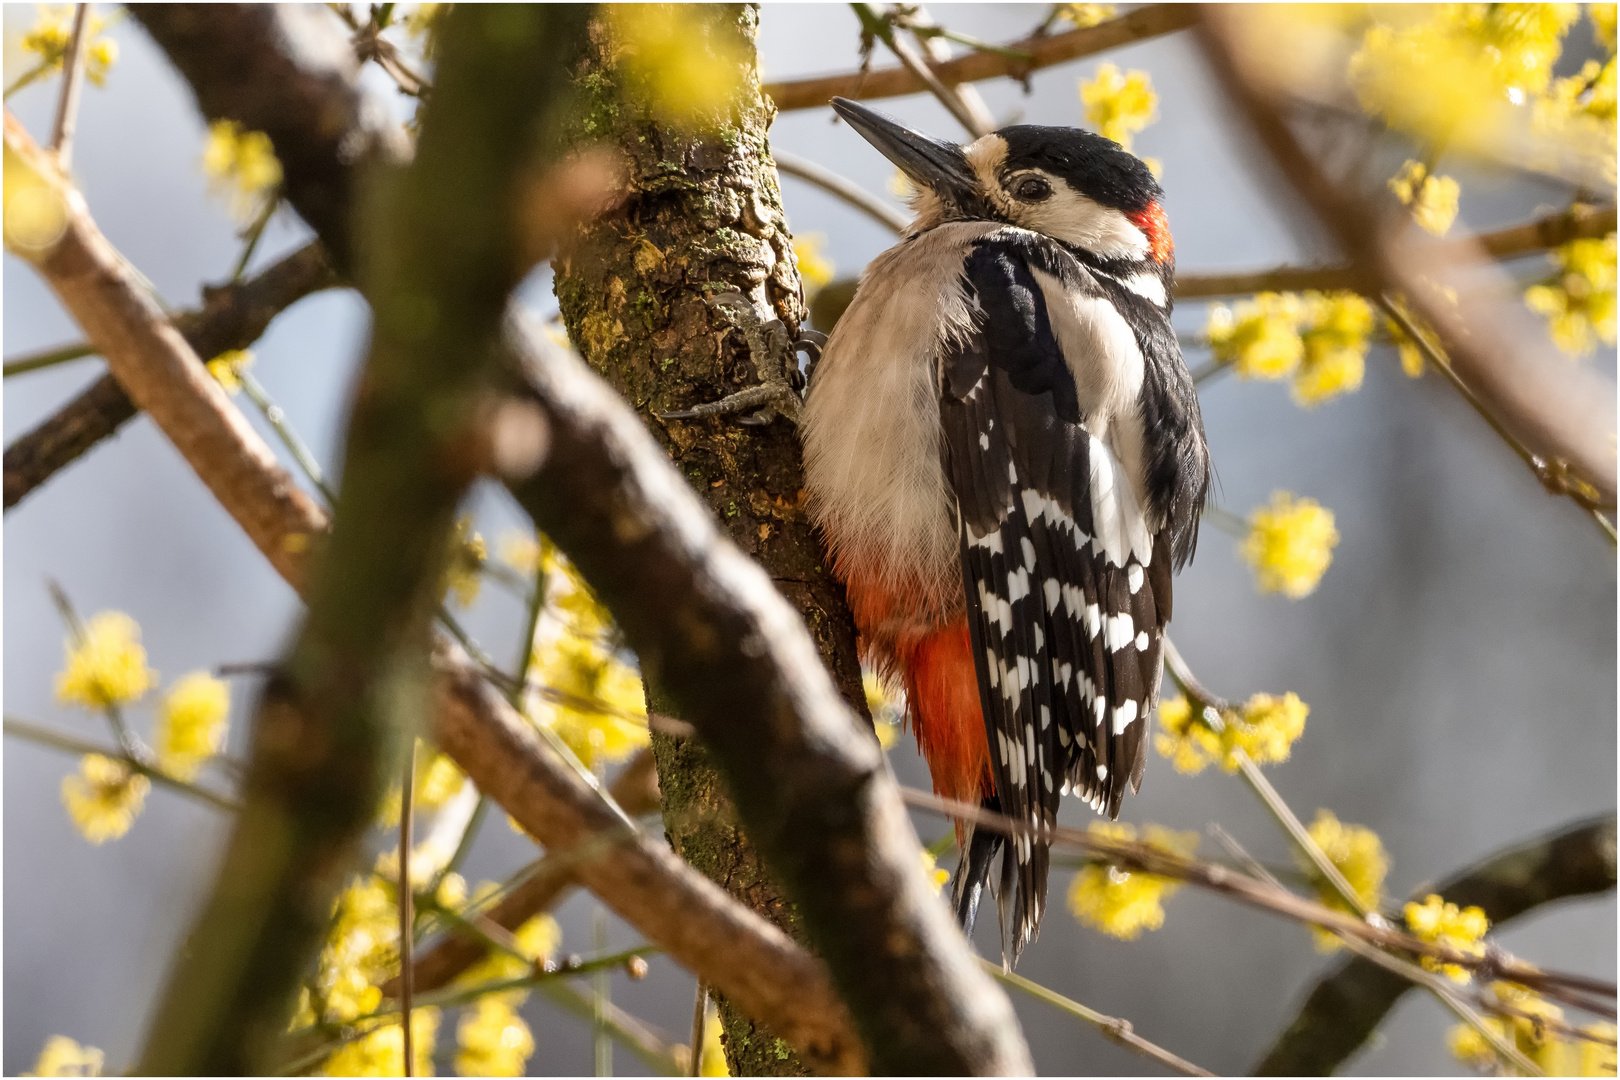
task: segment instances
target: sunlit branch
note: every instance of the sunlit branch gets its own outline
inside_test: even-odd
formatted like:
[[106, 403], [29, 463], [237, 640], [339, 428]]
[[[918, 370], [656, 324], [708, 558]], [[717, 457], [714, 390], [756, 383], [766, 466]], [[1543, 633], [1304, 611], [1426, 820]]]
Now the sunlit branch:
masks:
[[[975, 82], [998, 77], [1025, 79], [1034, 71], [1192, 26], [1197, 14], [1188, 4], [1150, 4], [1098, 25], [1054, 35], [1028, 38], [1005, 45], [1002, 52], [978, 51], [933, 67], [934, 74], [946, 84]], [[927, 91], [925, 82], [905, 66], [766, 84], [763, 89], [782, 111], [824, 106], [835, 96], [869, 100]], [[1008, 53], [1028, 55], [1024, 60]]]

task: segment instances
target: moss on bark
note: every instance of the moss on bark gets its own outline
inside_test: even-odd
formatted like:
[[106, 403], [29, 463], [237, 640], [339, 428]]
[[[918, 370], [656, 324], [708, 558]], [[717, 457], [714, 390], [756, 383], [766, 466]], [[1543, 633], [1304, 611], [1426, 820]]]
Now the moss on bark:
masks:
[[[701, 27], [682, 46], [703, 53], [704, 70], [719, 80], [734, 72], [738, 91], [701, 129], [685, 130], [660, 120], [648, 106], [647, 86], [599, 26], [577, 82], [585, 97], [576, 135], [621, 149], [629, 194], [621, 205], [580, 232], [556, 262], [556, 292], [569, 335], [588, 362], [631, 402], [735, 542], [765, 567], [783, 594], [801, 612], [843, 696], [866, 716], [852, 618], [805, 513], [800, 442], [792, 424], [780, 418], [763, 427], [743, 427], [731, 419], [665, 423], [653, 415], [717, 399], [758, 382], [743, 336], [709, 308], [705, 298], [738, 288], [796, 332], [806, 311], [767, 138], [775, 108], [760, 92], [756, 59], [757, 9], [741, 5], [698, 5], [690, 9]], [[694, 866], [802, 942], [795, 912], [739, 828], [720, 779], [697, 742], [657, 735], [654, 742], [668, 841]], [[733, 1075], [795, 1075], [804, 1071], [791, 1049], [720, 1000], [723, 1037]], [[660, 713], [658, 686], [648, 685], [649, 705]]]

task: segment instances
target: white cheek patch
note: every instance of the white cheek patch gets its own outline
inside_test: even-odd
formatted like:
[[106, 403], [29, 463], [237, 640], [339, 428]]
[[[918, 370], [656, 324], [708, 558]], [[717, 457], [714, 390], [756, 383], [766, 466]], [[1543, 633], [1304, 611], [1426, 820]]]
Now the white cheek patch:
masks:
[[1020, 226], [1081, 248], [1103, 258], [1143, 259], [1149, 254], [1150, 244], [1144, 233], [1119, 210], [1106, 207], [1075, 191], [1059, 178], [1050, 177], [1054, 194], [1043, 202], [1030, 204], [1015, 203], [1009, 211]]

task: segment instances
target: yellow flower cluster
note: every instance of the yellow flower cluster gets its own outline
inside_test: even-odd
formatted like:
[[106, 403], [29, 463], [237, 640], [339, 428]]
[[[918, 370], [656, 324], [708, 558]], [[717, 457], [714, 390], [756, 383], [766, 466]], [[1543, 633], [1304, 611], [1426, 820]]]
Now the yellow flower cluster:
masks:
[[310, 1006], [309, 1014], [301, 1018], [306, 1023], [343, 1023], [375, 1011], [382, 999], [379, 983], [385, 981], [398, 961], [399, 916], [394, 891], [374, 874], [358, 875], [334, 901], [332, 924], [317, 964], [313, 985], [321, 1007], [318, 1013]]
[[230, 701], [228, 685], [204, 672], [193, 672], [179, 680], [164, 699], [155, 734], [155, 742], [161, 765], [165, 771], [185, 780], [194, 778], [206, 760], [219, 752], [224, 745]]
[[[417, 758], [413, 772], [413, 804], [416, 812], [439, 809], [460, 793], [467, 779], [452, 759], [423, 742], [418, 742], [416, 749]], [[400, 787], [396, 786], [387, 796], [377, 822], [381, 827], [394, 827], [399, 823], [402, 804]]]
[[205, 366], [210, 374], [228, 394], [235, 394], [240, 391], [242, 374], [254, 364], [255, 356], [250, 350], [234, 349], [225, 351], [207, 362]]
[[1422, 7], [1370, 8], [1375, 16], [1350, 64], [1350, 77], [1363, 109], [1433, 144], [1477, 148], [1492, 140], [1509, 106], [1520, 105], [1546, 90], [1566, 32], [1578, 16], [1577, 5], [1548, 3], [1455, 3]]
[[713, 123], [716, 112], [726, 109], [755, 64], [751, 51], [742, 48], [740, 37], [733, 34], [703, 5], [675, 4], [613, 4], [603, 9], [616, 63], [631, 90], [644, 97], [648, 106], [668, 123], [689, 126]]
[[101, 1075], [104, 1064], [104, 1052], [91, 1046], [82, 1046], [72, 1039], [54, 1034], [45, 1043], [32, 1072], [25, 1072], [22, 1076], [43, 1077], [92, 1077]]
[[88, 754], [81, 759], [80, 773], [64, 777], [61, 786], [61, 798], [74, 824], [90, 843], [98, 845], [108, 840], [121, 838], [127, 832], [143, 808], [145, 798], [150, 788], [150, 779], [134, 772], [126, 763], [97, 754]]
[[57, 676], [56, 689], [57, 699], [65, 704], [78, 704], [88, 709], [101, 710], [138, 700], [154, 685], [158, 674], [146, 666], [146, 652], [140, 643], [140, 630], [136, 621], [123, 612], [107, 611], [94, 615], [84, 626], [81, 638], [69, 637], [64, 644], [66, 656], [65, 669]]
[[[1364, 826], [1342, 823], [1329, 811], [1321, 808], [1308, 830], [1309, 834], [1343, 876], [1359, 900], [1370, 910], [1377, 910], [1382, 903], [1384, 882], [1390, 861], [1378, 835]], [[1317, 879], [1315, 885], [1320, 901], [1328, 907], [1353, 914], [1353, 908], [1324, 880]], [[1320, 928], [1312, 927], [1318, 951], [1332, 952], [1342, 944], [1334, 934]], [[1307, 873], [1316, 878], [1314, 869], [1301, 855], [1300, 863]]]
[[1287, 491], [1275, 491], [1268, 506], [1257, 508], [1249, 517], [1250, 530], [1239, 551], [1255, 570], [1257, 587], [1264, 592], [1281, 592], [1292, 599], [1300, 599], [1314, 591], [1332, 562], [1332, 550], [1340, 540], [1333, 513], [1309, 498], [1296, 499]]
[[1099, 133], [1117, 143], [1126, 150], [1131, 150], [1133, 136], [1155, 120], [1158, 100], [1147, 73], [1134, 70], [1122, 75], [1115, 65], [1107, 63], [1100, 66], [1094, 80], [1080, 83], [1079, 92], [1087, 122]]
[[1404, 163], [1400, 172], [1388, 181], [1388, 187], [1404, 205], [1411, 207], [1413, 219], [1421, 228], [1435, 236], [1445, 236], [1458, 214], [1460, 189], [1453, 177], [1431, 174], [1422, 163], [1409, 159]]
[[[1481, 940], [1490, 925], [1484, 911], [1475, 905], [1460, 910], [1455, 904], [1443, 901], [1438, 894], [1429, 894], [1422, 903], [1408, 902], [1403, 909], [1405, 921], [1412, 934], [1425, 943], [1438, 944], [1471, 956], [1483, 956], [1484, 950]], [[1470, 980], [1469, 970], [1457, 964], [1447, 964], [1426, 956], [1421, 959], [1422, 966], [1427, 970], [1441, 973], [1455, 982], [1466, 983]]]
[[1115, 5], [1090, 3], [1064, 3], [1055, 5], [1053, 20], [1067, 23], [1076, 29], [1086, 29], [1113, 18], [1116, 11]]
[[1372, 309], [1363, 298], [1348, 292], [1313, 293], [1261, 293], [1230, 308], [1220, 304], [1211, 305], [1205, 333], [1216, 361], [1232, 365], [1241, 377], [1272, 380], [1293, 377], [1292, 398], [1303, 407], [1312, 407], [1342, 393], [1356, 391], [1362, 382], [1369, 334], [1373, 326]]
[[726, 1077], [730, 1074], [722, 1040], [722, 1026], [719, 1021], [718, 1009], [711, 999], [706, 1015], [703, 1044], [700, 1052], [698, 1075], [705, 1077]]
[[1587, 3], [1585, 7], [1588, 18], [1592, 26], [1594, 41], [1612, 54], [1616, 51], [1616, 17], [1617, 5], [1613, 3]]
[[[1616, 1076], [1615, 1026], [1603, 1022], [1580, 1029], [1598, 1039], [1568, 1039], [1551, 1028], [1548, 1021], [1563, 1021], [1563, 1010], [1523, 987], [1505, 982], [1494, 982], [1490, 987], [1497, 999], [1520, 1015], [1485, 1018], [1484, 1026], [1513, 1045], [1549, 1076]], [[1454, 1027], [1447, 1038], [1451, 1052], [1462, 1062], [1488, 1075], [1497, 1075], [1500, 1063], [1490, 1043], [1476, 1030], [1467, 1024]]]
[[638, 672], [618, 657], [612, 643], [612, 620], [571, 562], [547, 544], [541, 567], [547, 571], [547, 605], [562, 628], [559, 634], [537, 647], [530, 671], [555, 695], [535, 708], [538, 721], [553, 729], [588, 768], [621, 760], [650, 743], [644, 693]]
[[1195, 775], [1214, 762], [1229, 774], [1238, 770], [1238, 750], [1245, 752], [1257, 765], [1288, 761], [1293, 743], [1302, 735], [1310, 708], [1291, 691], [1280, 698], [1264, 693], [1255, 694], [1238, 710], [1226, 710], [1221, 716], [1220, 730], [1214, 729], [1202, 715], [1196, 714], [1187, 698], [1180, 694], [1160, 702], [1158, 712], [1161, 729], [1154, 743], [1160, 755], [1170, 759], [1178, 772]]
[[457, 1027], [458, 1051], [455, 1060], [456, 1071], [463, 1076], [512, 1077], [526, 1075], [526, 1064], [535, 1047], [531, 1030], [504, 995], [489, 995], [479, 999], [475, 1005], [463, 1013]]
[[863, 691], [879, 742], [884, 750], [890, 749], [896, 744], [903, 719], [903, 707], [875, 672], [863, 671]]
[[215, 190], [228, 194], [232, 213], [239, 221], [250, 221], [263, 211], [265, 199], [273, 197], [282, 180], [282, 169], [268, 135], [258, 131], [245, 131], [234, 121], [220, 120], [210, 124], [202, 165]]
[[[36, 21], [23, 37], [19, 45], [24, 51], [40, 57], [36, 69], [18, 80], [8, 91], [8, 95], [41, 75], [61, 70], [70, 42], [74, 8], [72, 4], [61, 7], [38, 5]], [[110, 38], [97, 36], [109, 25], [106, 19], [91, 12], [85, 27], [87, 37], [84, 52], [85, 77], [96, 86], [104, 86], [107, 74], [116, 62], [118, 54], [118, 43]]]
[[[1094, 863], [1081, 868], [1073, 880], [1068, 896], [1070, 910], [1080, 922], [1121, 940], [1134, 940], [1145, 930], [1156, 930], [1164, 924], [1162, 901], [1181, 887], [1179, 882], [1157, 875], [1125, 870], [1113, 865]], [[1196, 851], [1198, 840], [1197, 832], [1178, 833], [1153, 824], [1145, 827], [1142, 838], [1148, 845], [1165, 852], [1188, 857]], [[1137, 830], [1129, 824], [1093, 822], [1088, 831], [1109, 840], [1128, 842], [1137, 839]]]
[[[396, 1019], [371, 1030], [358, 1040], [344, 1044], [325, 1062], [318, 1075], [337, 1077], [384, 1076], [393, 1077], [404, 1075], [404, 1041], [402, 1024]], [[414, 1008], [411, 1017], [413, 1076], [432, 1076], [434, 1051], [441, 1012], [436, 1008]]]
[[[457, 1031], [459, 1051], [456, 1060], [457, 1071], [463, 1076], [524, 1076], [528, 1057], [534, 1052], [532, 1032], [515, 1010], [528, 996], [525, 990], [516, 989], [482, 996], [475, 1009], [463, 1014]], [[528, 963], [506, 953], [492, 952], [456, 980], [461, 987], [515, 979], [529, 974], [535, 966], [553, 957], [560, 943], [561, 931], [551, 915], [541, 914], [530, 919], [514, 933], [515, 944]], [[475, 907], [494, 890], [494, 884], [486, 881], [476, 892]]]
[[[1415, 340], [1408, 335], [1398, 322], [1386, 315], [1383, 320], [1383, 326], [1397, 352], [1403, 372], [1410, 378], [1419, 378], [1423, 374], [1426, 364], [1423, 351]], [[1402, 297], [1394, 296], [1391, 302], [1423, 332], [1433, 338], [1433, 332], [1422, 319], [1407, 306]]]
[[835, 272], [835, 263], [823, 253], [827, 237], [821, 233], [808, 233], [793, 238], [792, 247], [799, 269], [807, 300], [833, 279]]
[[1550, 256], [1560, 269], [1554, 278], [1526, 290], [1525, 301], [1529, 307], [1547, 318], [1551, 337], [1559, 349], [1573, 356], [1591, 352], [1598, 340], [1611, 347], [1616, 341], [1616, 234], [1610, 233], [1605, 239], [1577, 239], [1556, 249]]
[[442, 591], [445, 599], [453, 592], [460, 607], [469, 607], [475, 602], [481, 590], [483, 568], [487, 558], [487, 548], [483, 537], [473, 529], [471, 518], [464, 515], [458, 518], [451, 541], [448, 563], [444, 574]]
[[942, 890], [945, 884], [950, 878], [950, 872], [937, 866], [935, 855], [924, 849], [921, 853], [921, 861], [925, 875], [937, 894]]

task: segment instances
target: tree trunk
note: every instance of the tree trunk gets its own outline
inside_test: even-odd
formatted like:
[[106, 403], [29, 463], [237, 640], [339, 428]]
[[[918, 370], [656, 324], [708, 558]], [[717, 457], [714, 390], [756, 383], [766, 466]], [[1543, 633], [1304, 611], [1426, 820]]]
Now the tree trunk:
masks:
[[[578, 83], [584, 97], [580, 136], [624, 150], [628, 198], [582, 232], [556, 261], [556, 292], [569, 335], [587, 361], [631, 402], [738, 546], [760, 562], [803, 617], [844, 698], [863, 716], [866, 712], [851, 616], [804, 511], [801, 449], [794, 425], [780, 417], [764, 427], [741, 427], [733, 418], [664, 422], [653, 414], [716, 400], [758, 382], [743, 335], [707, 306], [705, 298], [735, 287], [796, 332], [806, 310], [766, 134], [775, 109], [759, 88], [755, 43], [759, 13], [749, 5], [694, 5], [690, 10], [705, 34], [688, 36], [681, 48], [701, 53], [707, 78], [719, 78], [724, 67], [738, 68], [737, 95], [716, 126], [701, 132], [683, 131], [655, 117], [636, 71], [615, 61], [614, 48], [599, 25]], [[795, 911], [739, 828], [717, 773], [695, 740], [653, 735], [667, 838], [676, 851], [704, 873], [803, 942]], [[797, 1075], [804, 1071], [787, 1045], [720, 1000], [727, 1059], [734, 1075]], [[662, 713], [656, 672], [647, 672], [649, 708]]]

